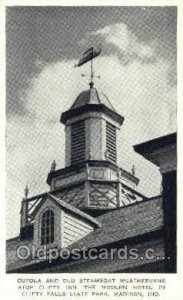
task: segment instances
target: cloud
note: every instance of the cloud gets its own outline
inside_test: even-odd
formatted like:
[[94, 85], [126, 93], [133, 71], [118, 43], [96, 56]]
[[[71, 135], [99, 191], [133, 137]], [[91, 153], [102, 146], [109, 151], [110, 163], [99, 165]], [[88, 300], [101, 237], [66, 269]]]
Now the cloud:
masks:
[[[21, 95], [22, 101], [24, 101], [24, 107], [26, 112], [23, 117], [21, 114], [14, 114], [8, 119], [7, 128], [7, 138], [6, 142], [7, 156], [7, 217], [8, 221], [7, 226], [7, 231], [10, 236], [14, 236], [19, 231], [19, 215], [21, 199], [23, 196], [23, 189], [27, 183], [31, 191], [29, 196], [46, 191], [49, 188], [46, 183], [46, 178], [53, 159], [56, 160], [58, 167], [64, 167], [65, 147], [65, 136], [64, 127], [59, 122], [61, 112], [69, 108], [77, 95], [84, 87], [84, 83], [80, 78], [80, 70], [74, 68], [74, 61], [63, 62], [65, 61], [51, 64], [47, 64], [43, 67], [41, 62], [38, 64], [42, 66], [40, 73], [29, 81], [29, 86]], [[12, 220], [15, 220], [13, 227]]]
[[152, 42], [148, 44], [139, 40], [128, 28], [126, 24], [122, 23], [119, 23], [107, 26], [106, 26], [96, 31], [89, 34], [80, 41], [84, 44], [89, 43], [99, 44], [102, 48], [103, 53], [108, 55], [111, 54], [115, 54], [120, 59], [121, 63], [126, 64], [131, 63], [135, 60], [138, 60], [142, 62], [154, 62], [156, 55], [155, 49]]

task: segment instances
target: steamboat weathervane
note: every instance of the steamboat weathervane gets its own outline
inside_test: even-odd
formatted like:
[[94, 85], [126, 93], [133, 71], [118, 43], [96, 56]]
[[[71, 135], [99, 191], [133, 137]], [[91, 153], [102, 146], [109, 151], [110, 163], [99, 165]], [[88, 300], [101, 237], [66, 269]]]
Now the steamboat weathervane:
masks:
[[[91, 89], [94, 85], [94, 77], [99, 78], [100, 78], [100, 75], [96, 76], [94, 75], [93, 60], [96, 57], [101, 54], [101, 48], [97, 47], [91, 47], [91, 48], [84, 52], [79, 60], [78, 64], [75, 65], [79, 67], [86, 63], [90, 61], [90, 81], [89, 83]], [[80, 76], [84, 77], [87, 75], [83, 74]]]

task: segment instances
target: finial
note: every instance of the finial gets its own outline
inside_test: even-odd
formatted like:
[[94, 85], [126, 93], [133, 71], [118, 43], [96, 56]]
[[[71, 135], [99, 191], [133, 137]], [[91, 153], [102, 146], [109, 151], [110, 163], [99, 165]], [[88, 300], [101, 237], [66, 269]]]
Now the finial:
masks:
[[135, 165], [133, 165], [131, 171], [133, 176], [134, 175], [135, 177], [135, 170], [136, 172], [135, 167]]
[[95, 83], [91, 81], [89, 84], [91, 90], [93, 88], [94, 84]]
[[56, 167], [56, 163], [54, 159], [51, 165], [51, 171], [55, 171]]
[[29, 193], [29, 190], [28, 185], [26, 185], [24, 191], [24, 195], [26, 199]]

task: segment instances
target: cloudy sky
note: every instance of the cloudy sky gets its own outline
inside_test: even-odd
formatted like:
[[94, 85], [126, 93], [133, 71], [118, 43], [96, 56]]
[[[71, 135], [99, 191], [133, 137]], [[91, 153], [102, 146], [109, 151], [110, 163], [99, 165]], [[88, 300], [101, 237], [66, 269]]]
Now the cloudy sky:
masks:
[[132, 145], [176, 131], [176, 7], [12, 7], [7, 9], [6, 21], [7, 93], [7, 137], [6, 141], [7, 153], [7, 236], [12, 237], [19, 233], [19, 217], [20, 205], [24, 187], [28, 183], [30, 190], [29, 196], [49, 190], [45, 181], [53, 158], [57, 163], [57, 168], [64, 168], [64, 126], [59, 123], [60, 114], [69, 108], [79, 93], [84, 90], [88, 89], [88, 77], [81, 78], [82, 73], [88, 74], [90, 68], [87, 64], [80, 68], [74, 68], [81, 54], [91, 45], [102, 47], [102, 55], [95, 59], [94, 67], [96, 74], [102, 77], [94, 82], [98, 90], [106, 94], [118, 112], [126, 118], [119, 134], [119, 142], [118, 153], [120, 166], [129, 171], [134, 163], [136, 170], [136, 175], [140, 180], [138, 190], [150, 197], [159, 193], [161, 180], [158, 169], [133, 151]]

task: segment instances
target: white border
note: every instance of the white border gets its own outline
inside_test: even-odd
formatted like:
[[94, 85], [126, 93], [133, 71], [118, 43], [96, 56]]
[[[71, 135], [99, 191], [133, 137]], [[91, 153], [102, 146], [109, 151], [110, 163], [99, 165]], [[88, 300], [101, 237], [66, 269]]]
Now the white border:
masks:
[[[128, 278], [136, 277], [155, 278], [155, 277], [167, 279], [167, 287], [165, 295], [160, 299], [173, 300], [183, 299], [183, 290], [182, 286], [183, 282], [183, 255], [182, 253], [183, 245], [183, 190], [182, 186], [183, 162], [182, 154], [183, 148], [183, 98], [182, 84], [183, 72], [183, 1], [169, 0], [148, 0], [144, 1], [136, 0], [111, 1], [107, 0], [100, 1], [92, 0], [79, 1], [69, 0], [65, 1], [55, 0], [50, 1], [44, 0], [29, 0], [25, 1], [21, 0], [12, 0], [2, 1], [0, 0], [0, 35], [1, 39], [0, 44], [0, 97], [1, 101], [0, 118], [0, 140], [1, 144], [0, 153], [0, 181], [1, 185], [0, 194], [0, 230], [0, 256], [1, 260], [0, 267], [0, 295], [2, 292], [1, 300], [11, 299], [20, 300], [16, 286], [16, 281], [17, 277], [28, 278], [48, 277], [48, 275], [43, 274], [39, 275], [28, 275], [5, 274], [5, 241], [6, 237], [5, 228], [5, 187], [5, 161], [5, 109], [5, 6], [82, 6], [92, 6], [90, 5], [99, 6], [151, 6], [178, 6], [178, 91], [178, 114], [177, 118], [178, 126], [178, 206], [177, 210], [178, 214], [178, 274], [164, 274], [136, 274], [115, 274], [115, 277], [121, 277]], [[78, 277], [80, 274], [64, 274], [64, 278], [74, 277]], [[94, 277], [100, 275], [88, 274], [84, 277]], [[104, 277], [114, 277], [112, 274], [104, 274]], [[48, 278], [55, 277], [55, 274], [50, 274]], [[56, 274], [56, 277], [63, 275], [61, 274]]]

